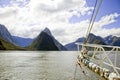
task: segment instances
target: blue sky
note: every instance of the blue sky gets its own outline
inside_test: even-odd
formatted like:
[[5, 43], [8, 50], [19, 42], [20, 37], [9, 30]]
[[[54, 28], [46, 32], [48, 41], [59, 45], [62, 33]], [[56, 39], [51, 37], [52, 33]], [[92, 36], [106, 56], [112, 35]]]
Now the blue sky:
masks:
[[[102, 5], [99, 11], [99, 13], [96, 19], [96, 21], [100, 20], [101, 17], [107, 15], [108, 15], [115, 12], [118, 13], [120, 13], [120, 0], [103, 0]], [[74, 15], [70, 18], [70, 22], [73, 23], [75, 23], [80, 22], [80, 21], [88, 18], [89, 20], [91, 16], [85, 15], [81, 17], [79, 17]], [[119, 28], [120, 26], [117, 25], [120, 25], [120, 16], [116, 18], [117, 21], [109, 25], [105, 26], [102, 27], [105, 28], [110, 29], [113, 28]], [[89, 6], [94, 6], [95, 2], [95, 0], [87, 0], [88, 7]], [[99, 1], [101, 0], [97, 0]]]
[[[65, 44], [76, 40], [77, 38], [85, 36], [93, 9], [93, 5], [95, 4], [95, 0], [0, 0], [0, 24], [4, 24], [7, 27], [11, 34], [16, 36], [33, 38], [37, 36], [45, 27], [48, 27], [50, 29], [52, 33], [61, 43]], [[120, 0], [103, 0], [103, 2], [99, 12], [93, 28], [92, 33], [96, 34], [97, 35], [105, 37], [105, 36], [110, 35], [120, 36], [120, 4]], [[101, 0], [97, 0], [99, 1]]]
[[[107, 13], [108, 15], [115, 12], [117, 13], [120, 13], [120, 7], [119, 3], [120, 5], [120, 0], [103, 0], [103, 2], [101, 8], [99, 12], [99, 14], [97, 18], [100, 19], [101, 16], [105, 16]], [[119, 27], [120, 23], [119, 20], [120, 22], [120, 16], [116, 18], [117, 20], [118, 21], [114, 23], [106, 26], [104, 27], [109, 29], [110, 28], [119, 28], [120, 26]]]
[[31, 1], [29, 0], [0, 0], [0, 5], [1, 7], [12, 6], [13, 4], [14, 3], [18, 5], [19, 7], [23, 7], [29, 3]]

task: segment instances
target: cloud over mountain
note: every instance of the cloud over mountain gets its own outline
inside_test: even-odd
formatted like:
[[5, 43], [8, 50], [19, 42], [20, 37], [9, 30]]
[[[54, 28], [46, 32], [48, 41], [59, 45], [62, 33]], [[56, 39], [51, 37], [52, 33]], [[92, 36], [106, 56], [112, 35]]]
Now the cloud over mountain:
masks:
[[[85, 19], [77, 23], [70, 23], [69, 20], [71, 17], [75, 15], [79, 17], [80, 18], [83, 16], [91, 16], [91, 15], [93, 8], [92, 6], [88, 6], [87, 1], [85, 0], [29, 0], [11, 0], [11, 5], [4, 7], [0, 7], [0, 23], [6, 25], [11, 34], [17, 36], [31, 38], [37, 37], [35, 36], [39, 34], [40, 30], [41, 31], [46, 27], [50, 28], [53, 34], [56, 38], [58, 40], [62, 43], [65, 44], [71, 42], [75, 40], [81, 36], [81, 37], [86, 35], [86, 30], [87, 30], [90, 18]], [[117, 21], [116, 18], [120, 16], [120, 14], [115, 12], [114, 13], [106, 14], [99, 19], [99, 20], [95, 22], [94, 29], [91, 31], [97, 35], [100, 35], [105, 36], [109, 34], [110, 35], [115, 35], [119, 36], [119, 34], [120, 28], [116, 29], [116, 28], [107, 29], [102, 27], [116, 22]], [[19, 4], [21, 4], [20, 3], [25, 5], [21, 7]]]

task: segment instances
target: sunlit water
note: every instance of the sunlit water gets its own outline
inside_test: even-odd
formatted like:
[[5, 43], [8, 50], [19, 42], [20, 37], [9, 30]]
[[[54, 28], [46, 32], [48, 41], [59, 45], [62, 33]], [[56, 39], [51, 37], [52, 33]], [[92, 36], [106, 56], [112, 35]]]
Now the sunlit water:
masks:
[[[78, 53], [73, 51], [69, 52], [65, 51], [61, 52], [54, 51], [50, 52], [43, 52], [21, 51], [1, 51], [0, 54], [0, 80], [74, 80], [74, 74], [76, 63], [76, 61]], [[76, 76], [76, 80], [98, 80], [99, 76], [85, 69], [87, 74], [87, 76], [83, 75], [83, 74], [80, 67], [77, 68]], [[104, 79], [99, 78], [102, 80]]]

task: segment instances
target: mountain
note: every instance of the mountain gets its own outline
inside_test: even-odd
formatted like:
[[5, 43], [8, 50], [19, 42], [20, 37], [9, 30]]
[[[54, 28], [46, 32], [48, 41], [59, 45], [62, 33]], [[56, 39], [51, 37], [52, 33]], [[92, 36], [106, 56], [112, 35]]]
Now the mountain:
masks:
[[1, 38], [0, 39], [0, 50], [25, 50], [25, 49], [15, 45]]
[[111, 45], [111, 44], [113, 41], [114, 36], [110, 35], [106, 37], [105, 36], [104, 40], [106, 44]]
[[4, 25], [0, 24], [0, 50], [25, 50], [25, 49], [20, 47], [15, 44], [15, 41], [12, 36]]
[[[68, 50], [77, 50], [77, 45], [74, 43], [80, 42], [84, 42], [85, 38], [84, 37], [80, 38], [75, 41], [71, 43], [67, 44], [64, 47], [59, 41], [58, 42], [55, 38], [51, 33], [49, 29], [47, 28], [46, 28], [34, 39], [27, 38], [23, 38], [16, 36], [12, 36], [9, 32], [8, 30], [4, 25], [0, 24], [0, 49], [11, 49], [9, 50], [13, 49], [12, 50], [18, 49], [16, 50], [20, 49], [20, 50], [22, 49], [23, 50], [23, 48], [20, 48], [22, 47], [26, 47], [28, 51], [29, 50], [45, 50], [43, 51], [48, 50], [46, 51], [51, 50], [65, 51]], [[93, 44], [109, 45], [114, 46], [120, 46], [120, 37], [110, 35], [104, 38], [103, 38], [99, 36], [93, 35], [95, 34], [90, 33], [88, 40], [88, 43]], [[20, 47], [18, 46], [22, 46]], [[9, 46], [6, 46], [7, 45]], [[25, 50], [25, 48], [24, 49]]]
[[47, 28], [46, 28], [42, 31], [48, 34], [53, 40], [55, 44], [61, 52], [62, 51], [68, 50], [58, 41], [57, 41], [51, 33], [49, 29]]
[[113, 42], [112, 41], [111, 45], [116, 46], [120, 46], [120, 37], [114, 37]]
[[0, 50], [5, 50], [6, 49], [3, 44], [1, 38], [0, 40]]
[[60, 50], [66, 50], [66, 48], [55, 39], [48, 28], [45, 28], [38, 36], [31, 44], [28, 48], [32, 50], [39, 50], [46, 51], [44, 50], [49, 51], [60, 51], [58, 50], [62, 51]]
[[80, 42], [84, 42], [85, 38], [83, 37], [76, 40], [76, 41], [65, 45], [65, 46], [68, 50], [72, 50], [73, 51], [77, 50], [77, 45], [74, 43]]
[[0, 24], [0, 38], [1, 38], [9, 42], [14, 44], [15, 42], [11, 35], [5, 26]]
[[[94, 44], [98, 44], [105, 45], [107, 43], [105, 43], [103, 38], [99, 36], [93, 35], [95, 34], [90, 33], [88, 40], [88, 43]], [[66, 44], [65, 47], [69, 50], [77, 50], [77, 45], [74, 43], [80, 42], [84, 42], [85, 38], [83, 37], [84, 38], [80, 38], [76, 40], [76, 41], [69, 44]]]
[[4, 25], [0, 24], [0, 38], [1, 38], [7, 41], [16, 45], [18, 45], [22, 47], [28, 46], [33, 40], [34, 39], [26, 38], [25, 38], [14, 36], [11, 35], [8, 30]]
[[[15, 36], [12, 36], [9, 32], [5, 26], [0, 24], [0, 35], [1, 43], [0, 41], [1, 47], [1, 49], [9, 49], [5, 47], [4, 48], [3, 42], [7, 44], [4, 45], [7, 45], [8, 44], [16, 47], [18, 45], [22, 47], [26, 47], [26, 46], [30, 45], [31, 42], [31, 46], [29, 46], [31, 49], [36, 50], [61, 50], [59, 51], [64, 50], [68, 50], [66, 48], [53, 37], [49, 29], [47, 28], [40, 33], [38, 37], [33, 40], [34, 39], [27, 38], [23, 38]], [[30, 50], [29, 48], [28, 50]]]
[[28, 38], [24, 38], [16, 36], [12, 36], [12, 37], [17, 45], [22, 46], [20, 47], [25, 47], [29, 45], [33, 40], [34, 39]]
[[109, 45], [116, 46], [120, 46], [120, 37], [117, 37], [115, 36], [110, 35], [104, 38], [105, 42]]
[[106, 44], [103, 38], [99, 36], [93, 35], [95, 34], [90, 33], [88, 40], [88, 43], [95, 44], [97, 44], [106, 45]]

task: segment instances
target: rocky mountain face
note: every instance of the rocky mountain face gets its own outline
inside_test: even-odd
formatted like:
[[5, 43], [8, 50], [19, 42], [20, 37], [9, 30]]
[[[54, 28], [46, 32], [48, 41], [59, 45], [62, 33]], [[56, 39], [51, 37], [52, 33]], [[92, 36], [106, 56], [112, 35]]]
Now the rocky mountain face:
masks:
[[114, 46], [120, 46], [120, 37], [118, 37], [110, 35], [110, 36], [105, 37], [104, 39], [106, 43], [106, 44]]
[[103, 38], [99, 36], [97, 36], [91, 33], [89, 36], [88, 41], [88, 43], [95, 44], [97, 44], [106, 45], [106, 44]]
[[7, 41], [11, 43], [15, 43], [15, 42], [11, 35], [5, 26], [0, 24], [0, 38], [2, 38]]
[[114, 37], [113, 42], [112, 41], [111, 45], [116, 46], [120, 46], [120, 37]]
[[45, 28], [38, 36], [31, 44], [29, 47], [29, 49], [33, 50], [37, 50], [48, 51], [55, 51], [66, 50], [66, 48], [55, 39], [48, 28]]
[[55, 44], [60, 51], [66, 51], [67, 49], [57, 40], [55, 38], [51, 33], [51, 31], [47, 28], [46, 28], [42, 31], [48, 34], [53, 40]]

